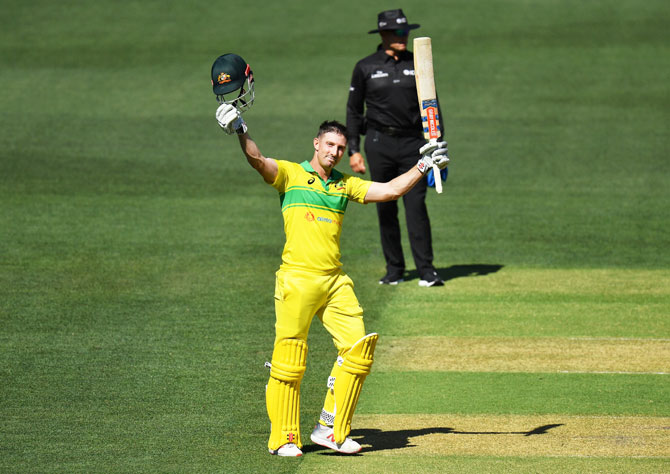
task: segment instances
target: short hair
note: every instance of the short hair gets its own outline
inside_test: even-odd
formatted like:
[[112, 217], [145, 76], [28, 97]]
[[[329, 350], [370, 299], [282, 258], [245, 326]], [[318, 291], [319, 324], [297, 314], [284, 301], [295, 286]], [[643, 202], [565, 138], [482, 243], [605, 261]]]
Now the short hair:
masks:
[[331, 132], [339, 134], [347, 138], [347, 131], [346, 126], [339, 122], [335, 120], [333, 121], [324, 121], [320, 126], [317, 134], [317, 138], [321, 137], [323, 134]]

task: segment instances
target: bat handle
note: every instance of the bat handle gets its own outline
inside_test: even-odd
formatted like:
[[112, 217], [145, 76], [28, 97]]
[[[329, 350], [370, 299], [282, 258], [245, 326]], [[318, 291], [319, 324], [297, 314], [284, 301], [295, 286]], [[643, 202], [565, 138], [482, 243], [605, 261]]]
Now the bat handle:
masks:
[[441, 195], [442, 191], [441, 170], [436, 166], [438, 165], [433, 165], [432, 167], [435, 184], [435, 188], [437, 193]]
[[[432, 166], [435, 185], [436, 192], [440, 195], [442, 191], [441, 170], [435, 165]], [[429, 141], [431, 143], [437, 143], [438, 139], [436, 138], [430, 138]]]

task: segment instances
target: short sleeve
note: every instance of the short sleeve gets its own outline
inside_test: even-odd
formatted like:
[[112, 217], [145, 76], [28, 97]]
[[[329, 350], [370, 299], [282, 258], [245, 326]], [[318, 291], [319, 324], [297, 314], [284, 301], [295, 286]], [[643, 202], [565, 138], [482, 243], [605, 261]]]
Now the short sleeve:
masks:
[[271, 185], [281, 193], [285, 192], [287, 186], [288, 180], [289, 171], [287, 166], [288, 162], [281, 160], [275, 160], [278, 166], [278, 170], [277, 175], [274, 181]]
[[363, 203], [369, 189], [373, 182], [366, 180], [362, 179], [354, 176], [346, 175], [347, 193], [349, 200], [354, 201], [359, 203]]

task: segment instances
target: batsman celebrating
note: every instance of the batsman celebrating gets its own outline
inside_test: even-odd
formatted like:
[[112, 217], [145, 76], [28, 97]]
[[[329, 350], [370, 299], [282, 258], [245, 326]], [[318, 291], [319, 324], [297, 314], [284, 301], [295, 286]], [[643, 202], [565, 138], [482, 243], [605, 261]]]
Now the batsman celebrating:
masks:
[[[311, 436], [313, 442], [341, 453], [353, 454], [361, 450], [361, 445], [349, 437], [352, 419], [365, 378], [370, 373], [378, 334], [366, 334], [362, 309], [353, 290], [353, 282], [341, 269], [339, 241], [343, 217], [349, 201], [364, 203], [396, 200], [410, 190], [436, 164], [441, 170], [449, 164], [445, 142], [431, 143], [423, 147], [416, 167], [386, 183], [373, 182], [339, 172], [335, 168], [345, 153], [347, 142], [345, 126], [336, 121], [326, 121], [321, 124], [313, 141], [312, 159], [298, 163], [270, 158], [263, 155], [249, 133], [241, 112], [249, 108], [254, 99], [254, 82], [250, 66], [240, 57], [232, 53], [218, 57], [212, 68], [213, 90], [221, 104], [216, 111], [216, 118], [221, 128], [228, 134], [237, 134], [241, 148], [248, 162], [279, 194], [286, 238], [280, 267], [276, 274], [275, 292], [276, 332], [269, 379], [266, 390], [266, 403], [271, 426], [268, 448], [271, 454], [290, 457], [301, 456], [300, 415], [300, 386], [306, 368], [308, 331], [314, 316], [318, 316], [333, 339], [338, 355], [328, 379], [328, 387], [323, 408]], [[232, 94], [234, 98], [226, 101], [226, 94]]]

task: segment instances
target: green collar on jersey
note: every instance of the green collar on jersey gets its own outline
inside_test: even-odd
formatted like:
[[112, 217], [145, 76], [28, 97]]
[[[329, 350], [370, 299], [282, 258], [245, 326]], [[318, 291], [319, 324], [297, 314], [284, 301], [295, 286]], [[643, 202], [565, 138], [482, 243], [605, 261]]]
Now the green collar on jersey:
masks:
[[[325, 184], [341, 180], [344, 176], [342, 173], [333, 168], [329, 177]], [[323, 181], [316, 171], [314, 170], [309, 161], [306, 160], [300, 164], [307, 172], [311, 173], [315, 173], [319, 178], [323, 183]]]

